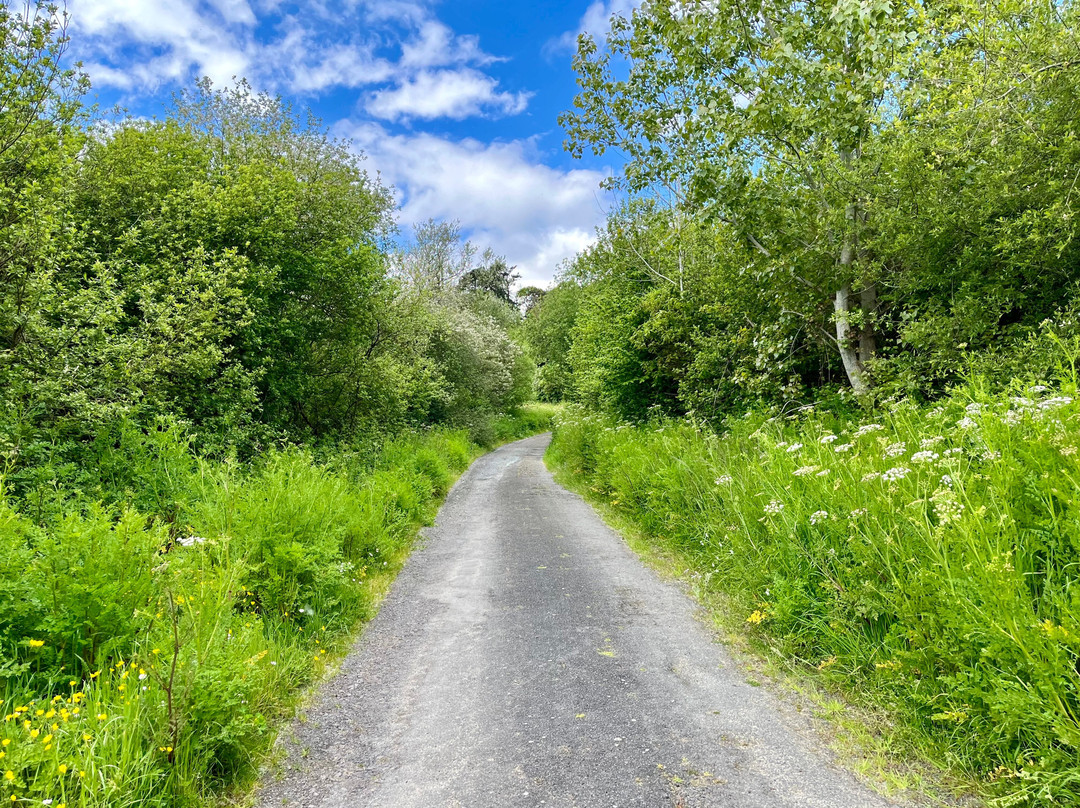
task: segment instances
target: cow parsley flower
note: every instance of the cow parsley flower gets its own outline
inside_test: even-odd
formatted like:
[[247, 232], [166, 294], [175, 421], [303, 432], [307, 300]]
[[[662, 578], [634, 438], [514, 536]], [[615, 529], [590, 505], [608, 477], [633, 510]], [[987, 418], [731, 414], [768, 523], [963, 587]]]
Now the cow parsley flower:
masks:
[[732, 483], [733, 479], [731, 475], [724, 474], [718, 477], [714, 481], [717, 486], [724, 485], [728, 485]]
[[940, 456], [937, 452], [929, 451], [921, 451], [912, 455], [911, 460], [914, 463], [930, 463], [936, 461]]
[[777, 500], [773, 500], [764, 507], [765, 513], [769, 515], [775, 515], [780, 513], [784, 509], [784, 504]]
[[823, 510], [819, 510], [810, 515], [810, 521], [811, 525], [816, 525], [827, 519], [829, 515], [827, 511]]
[[881, 424], [872, 423], [861, 426], [855, 433], [856, 438], [860, 437], [864, 435], [883, 430], [884, 428]]
[[810, 466], [801, 467], [793, 471], [793, 475], [799, 477], [808, 475], [813, 473], [817, 470], [817, 466], [810, 465]]
[[881, 477], [881, 474], [877, 472], [871, 472], [864, 475], [861, 481], [865, 483], [867, 482], [871, 482]]
[[838, 440], [838, 436], [834, 434], [827, 434], [820, 438], [820, 444], [829, 444]]
[[786, 448], [787, 453], [794, 453], [798, 451], [803, 448], [803, 444], [799, 443], [794, 443]]
[[972, 418], [965, 416], [957, 421], [957, 427], [964, 429], [976, 428], [977, 424]]
[[891, 482], [903, 479], [912, 471], [904, 466], [890, 468], [881, 474], [881, 479], [886, 482]]
[[839, 453], [845, 453], [853, 448], [853, 444], [849, 443], [843, 444], [834, 447], [834, 452]]
[[889, 445], [884, 451], [884, 455], [889, 458], [898, 456], [904, 454], [906, 451], [907, 447], [905, 442], [899, 442]]

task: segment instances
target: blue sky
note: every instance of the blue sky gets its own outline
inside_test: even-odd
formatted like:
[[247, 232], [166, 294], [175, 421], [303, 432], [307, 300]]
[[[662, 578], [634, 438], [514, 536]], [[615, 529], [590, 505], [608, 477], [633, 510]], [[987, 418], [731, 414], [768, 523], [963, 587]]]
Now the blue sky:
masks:
[[159, 116], [171, 94], [204, 74], [220, 85], [244, 76], [256, 87], [312, 109], [336, 135], [351, 140], [399, 196], [401, 229], [428, 218], [457, 219], [477, 248], [491, 247], [518, 266], [523, 283], [548, 284], [560, 261], [587, 246], [613, 199], [597, 185], [612, 168], [609, 160], [572, 161], [562, 149], [563, 134], [555, 118], [572, 104], [575, 88], [571, 60], [575, 35], [583, 29], [602, 36], [612, 12], [628, 13], [637, 0], [541, 0], [534, 2], [471, 0], [440, 3], [427, 0], [342, 0], [335, 2], [268, 0], [68, 0], [72, 56], [82, 60], [94, 86], [93, 95], [105, 108], [119, 102], [136, 115]]

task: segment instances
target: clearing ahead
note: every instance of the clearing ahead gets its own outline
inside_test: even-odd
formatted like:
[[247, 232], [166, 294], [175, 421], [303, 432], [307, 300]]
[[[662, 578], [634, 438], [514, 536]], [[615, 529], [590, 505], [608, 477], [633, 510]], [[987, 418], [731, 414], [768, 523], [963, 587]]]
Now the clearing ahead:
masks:
[[258, 797], [262, 806], [440, 808], [688, 806], [867, 808], [890, 805], [831, 764], [770, 692], [747, 684], [726, 652], [694, 617], [695, 606], [679, 589], [648, 570], [582, 499], [556, 484], [542, 462], [547, 435], [508, 445], [478, 460], [452, 490], [424, 544], [410, 559], [378, 615], [304, 721], [286, 733], [284, 777], [266, 784]]

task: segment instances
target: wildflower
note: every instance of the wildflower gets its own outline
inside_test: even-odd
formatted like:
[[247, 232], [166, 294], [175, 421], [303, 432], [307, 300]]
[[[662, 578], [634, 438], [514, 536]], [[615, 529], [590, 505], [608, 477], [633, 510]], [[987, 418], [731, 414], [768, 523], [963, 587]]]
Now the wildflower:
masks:
[[976, 427], [977, 423], [969, 417], [966, 416], [957, 421], [957, 427], [964, 429], [970, 429]]
[[827, 511], [823, 510], [819, 510], [811, 514], [810, 519], [811, 525], [816, 525], [823, 521], [827, 519], [829, 515]]
[[889, 445], [884, 451], [885, 457], [890, 458], [898, 456], [906, 452], [907, 447], [905, 442], [900, 442]]
[[968, 404], [965, 408], [965, 412], [972, 415], [981, 413], [983, 409], [983, 405], [979, 403], [973, 403]]
[[858, 508], [851, 511], [850, 516], [852, 519], [857, 518], [866, 515], [867, 511], [865, 508]]
[[1059, 450], [1061, 455], [1065, 456], [1069, 456], [1073, 455], [1077, 453], [1077, 447], [1072, 445], [1063, 447]]
[[820, 438], [820, 444], [829, 444], [838, 440], [838, 436], [831, 434], [827, 434]]
[[784, 509], [784, 504], [777, 500], [773, 500], [764, 507], [765, 514], [775, 515], [779, 513]]
[[845, 453], [853, 448], [853, 444], [847, 443], [834, 447], [834, 452], [839, 453]]
[[924, 439], [920, 441], [920, 448], [924, 450], [933, 449], [936, 445], [945, 439], [941, 436], [935, 436], [933, 437]]
[[860, 437], [864, 435], [883, 430], [884, 428], [882, 425], [873, 423], [860, 426], [855, 433], [856, 438]]
[[99, 721], [103, 721], [107, 720], [108, 716], [106, 713], [101, 713], [96, 716]]
[[794, 453], [798, 451], [803, 448], [803, 444], [799, 443], [793, 443], [786, 449], [787, 453]]
[[62, 775], [67, 773], [68, 769], [67, 765], [65, 764], [60, 764], [58, 768], [59, 773]]
[[45, 645], [44, 640], [36, 640], [31, 639], [28, 642], [30, 648], [39, 648]]
[[986, 461], [990, 461], [999, 460], [1001, 457], [1001, 452], [997, 451], [988, 450], [981, 454], [981, 458]]
[[15, 779], [15, 775], [13, 771], [7, 770], [4, 775], [4, 779], [10, 782]]
[[817, 466], [814, 465], [801, 467], [793, 471], [793, 475], [799, 477], [808, 475], [813, 473], [817, 470]]
[[1073, 402], [1073, 398], [1066, 396], [1058, 396], [1043, 401], [1038, 404], [1038, 409], [1041, 411], [1047, 411], [1065, 406]]
[[1044, 392], [1050, 389], [1044, 385], [1039, 384], [1032, 387], [1029, 391], [1033, 394], [1036, 394]]
[[827, 468], [818, 472], [815, 476], [819, 477], [823, 477], [828, 475], [831, 471]]
[[953, 478], [950, 475], [946, 474], [942, 476], [940, 481], [942, 485], [946, 486], [951, 488], [954, 484]]
[[891, 482], [903, 479], [910, 473], [910, 469], [901, 466], [899, 467], [890, 468], [881, 474], [881, 479], [886, 482]]
[[729, 475], [724, 474], [718, 477], [714, 481], [716, 485], [727, 485], [733, 483], [733, 478]]
[[756, 610], [747, 617], [746, 622], [757, 625], [765, 621], [768, 617], [767, 613], [761, 610]]
[[914, 463], [928, 463], [936, 461], [939, 457], [938, 453], [931, 451], [921, 451], [912, 455], [911, 460]]
[[182, 546], [188, 547], [204, 543], [208, 540], [204, 537], [196, 536], [180, 537], [175, 541]]
[[871, 482], [879, 478], [881, 474], [877, 472], [869, 472], [862, 477], [861, 481], [865, 483], [867, 482]]
[[939, 406], [930, 410], [927, 414], [927, 418], [933, 420], [939, 419], [944, 415], [945, 411], [944, 407]]
[[939, 488], [931, 497], [935, 513], [940, 524], [945, 524], [959, 520], [964, 509], [964, 505], [958, 501], [954, 492], [948, 488]]

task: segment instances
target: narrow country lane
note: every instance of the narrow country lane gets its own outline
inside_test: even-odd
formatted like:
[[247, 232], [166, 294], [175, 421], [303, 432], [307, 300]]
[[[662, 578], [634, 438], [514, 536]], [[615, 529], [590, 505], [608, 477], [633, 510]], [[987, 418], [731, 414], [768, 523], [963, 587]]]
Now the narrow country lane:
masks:
[[869, 791], [821, 756], [793, 716], [767, 690], [747, 684], [725, 651], [694, 617], [695, 606], [684, 594], [646, 568], [583, 500], [556, 484], [541, 459], [549, 437], [539, 436], [505, 446], [477, 461], [453, 489], [422, 546], [409, 561], [380, 612], [302, 722], [284, 733], [288, 753], [279, 778], [268, 775], [257, 800], [261, 806], [444, 808], [686, 806], [868, 808], [893, 804]]

